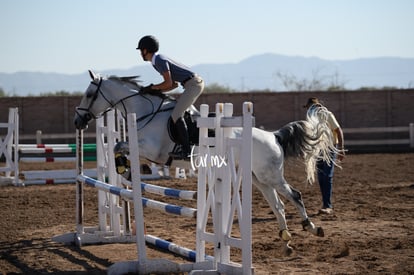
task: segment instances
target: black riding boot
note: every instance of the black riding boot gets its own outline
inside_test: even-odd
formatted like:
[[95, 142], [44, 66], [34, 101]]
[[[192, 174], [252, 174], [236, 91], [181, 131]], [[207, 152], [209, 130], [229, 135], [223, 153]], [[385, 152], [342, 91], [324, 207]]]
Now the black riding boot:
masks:
[[169, 155], [174, 158], [176, 158], [185, 159], [189, 157], [191, 151], [189, 137], [187, 127], [185, 120], [181, 117], [175, 122], [175, 126], [177, 131], [177, 137], [182, 148], [181, 152], [176, 153], [172, 152]]

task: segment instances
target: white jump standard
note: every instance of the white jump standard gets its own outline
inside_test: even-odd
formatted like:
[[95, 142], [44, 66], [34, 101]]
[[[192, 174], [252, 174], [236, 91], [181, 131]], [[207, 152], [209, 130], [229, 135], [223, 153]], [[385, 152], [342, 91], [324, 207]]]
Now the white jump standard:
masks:
[[[218, 104], [216, 108], [220, 113], [214, 118], [200, 118], [201, 133], [209, 128], [216, 132], [216, 138], [200, 138], [200, 143], [203, 148], [200, 153], [213, 155], [218, 154], [224, 156], [226, 162], [229, 155], [232, 159], [234, 155], [231, 151], [242, 151], [239, 155], [246, 158], [248, 166], [239, 169], [227, 167], [222, 167], [222, 172], [216, 167], [199, 167], [199, 178], [198, 191], [185, 191], [168, 188], [161, 188], [141, 182], [139, 170], [134, 168], [139, 166], [138, 141], [134, 114], [128, 114], [128, 124], [129, 158], [131, 165], [131, 182], [132, 190], [116, 185], [125, 180], [118, 178], [117, 182], [107, 183], [87, 177], [81, 173], [83, 169], [83, 154], [81, 149], [78, 153], [78, 169], [80, 174], [77, 178], [77, 232], [64, 235], [53, 240], [68, 242], [74, 242], [80, 245], [89, 243], [110, 242], [126, 242], [137, 241], [138, 261], [132, 261], [116, 263], [107, 271], [111, 274], [122, 274], [128, 272], [139, 272], [139, 274], [189, 272], [193, 274], [204, 274], [208, 272], [215, 275], [224, 272], [231, 274], [251, 274], [253, 271], [251, 263], [251, 224], [244, 229], [239, 228], [242, 235], [247, 236], [246, 242], [248, 246], [247, 252], [243, 252], [246, 246], [241, 245], [236, 238], [232, 237], [229, 229], [222, 233], [220, 228], [232, 226], [217, 220], [218, 216], [224, 217], [224, 221], [233, 222], [232, 216], [237, 212], [239, 223], [243, 221], [251, 223], [251, 211], [240, 204], [240, 198], [230, 193], [224, 196], [236, 200], [234, 206], [229, 202], [229, 207], [222, 208], [220, 200], [221, 194], [239, 186], [246, 180], [250, 191], [242, 191], [242, 196], [251, 196], [251, 149], [252, 113], [252, 105], [248, 104], [243, 108], [247, 111], [243, 118], [231, 118], [232, 106], [228, 104]], [[169, 205], [155, 207], [171, 213], [197, 217], [197, 225], [195, 229], [196, 250], [191, 250], [153, 236], [145, 234], [142, 208], [152, 206], [153, 202], [142, 197], [142, 191], [192, 200], [197, 196], [197, 205], [210, 204], [199, 210]], [[90, 228], [83, 226], [83, 184], [90, 185], [112, 196], [116, 196], [123, 201], [133, 201], [136, 225], [136, 236], [132, 236], [129, 222], [124, 222], [118, 226], [121, 234], [115, 234], [110, 231], [101, 231], [97, 228]], [[146, 242], [179, 254], [197, 262], [181, 264], [160, 259], [151, 260], [146, 258], [145, 246]], [[228, 253], [231, 245], [242, 249], [243, 257], [242, 264], [232, 262]], [[246, 126], [243, 136], [235, 137], [230, 137], [226, 127], [242, 127]], [[223, 248], [216, 250], [214, 257], [206, 255], [204, 245], [208, 241], [218, 248], [221, 244]], [[205, 221], [207, 216], [212, 216], [214, 225], [213, 232], [207, 232]], [[231, 185], [231, 175], [236, 176], [237, 183], [225, 189], [218, 186]], [[82, 148], [82, 131], [79, 131], [78, 148]], [[123, 213], [122, 206], [115, 206], [115, 210], [112, 215], [118, 212]], [[205, 189], [217, 189], [217, 194], [211, 192], [206, 196]], [[112, 149], [107, 151], [109, 158], [113, 157]], [[251, 203], [251, 199], [243, 198], [243, 203]], [[109, 180], [120, 175], [109, 175]], [[225, 109], [231, 110], [226, 112], [226, 119], [223, 113]], [[247, 215], [245, 219], [241, 217], [242, 212]], [[208, 105], [201, 108], [208, 110]], [[110, 173], [116, 172], [113, 167]], [[243, 177], [239, 171], [244, 171]], [[234, 164], [233, 160], [227, 162]], [[239, 141], [244, 138], [245, 142]], [[108, 141], [113, 138], [108, 137]]]
[[5, 177], [0, 177], [0, 184], [11, 184], [20, 185], [19, 176], [18, 154], [17, 150], [13, 150], [13, 144], [18, 144], [19, 140], [19, 129], [18, 108], [9, 108], [8, 123], [0, 123], [0, 128], [7, 128], [7, 133], [4, 138], [0, 137], [0, 159], [4, 154], [5, 160], [5, 165], [0, 167], [0, 173], [4, 173]]

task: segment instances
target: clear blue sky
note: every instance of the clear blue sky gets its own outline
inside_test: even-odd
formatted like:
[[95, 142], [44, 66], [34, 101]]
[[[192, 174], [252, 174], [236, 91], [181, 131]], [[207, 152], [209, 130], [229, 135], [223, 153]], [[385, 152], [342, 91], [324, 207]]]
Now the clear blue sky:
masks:
[[160, 38], [161, 52], [189, 66], [204, 63], [235, 63], [255, 54], [274, 53], [287, 55], [314, 56], [326, 59], [353, 59], [365, 57], [393, 56], [414, 58], [414, 1], [410, 0], [259, 0], [210, 0], [206, 1], [186, 0], [145, 1], [133, 0], [108, 1], [104, 0], [0, 0], [0, 72], [32, 71], [70, 73], [81, 73], [87, 70], [123, 69], [145, 64], [135, 50], [138, 39], [143, 35], [152, 34]]

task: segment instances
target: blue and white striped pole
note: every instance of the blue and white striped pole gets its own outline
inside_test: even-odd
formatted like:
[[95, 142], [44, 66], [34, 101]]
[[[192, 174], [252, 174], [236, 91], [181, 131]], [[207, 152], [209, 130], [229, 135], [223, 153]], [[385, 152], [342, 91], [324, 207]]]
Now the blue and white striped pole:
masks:
[[[196, 218], [197, 213], [197, 209], [165, 203], [145, 198], [142, 198], [142, 202], [143, 206], [169, 213], [187, 217]], [[133, 191], [115, 186], [110, 185], [92, 178], [88, 177], [84, 175], [78, 175], [77, 180], [103, 191], [119, 196], [126, 200], [133, 201]]]

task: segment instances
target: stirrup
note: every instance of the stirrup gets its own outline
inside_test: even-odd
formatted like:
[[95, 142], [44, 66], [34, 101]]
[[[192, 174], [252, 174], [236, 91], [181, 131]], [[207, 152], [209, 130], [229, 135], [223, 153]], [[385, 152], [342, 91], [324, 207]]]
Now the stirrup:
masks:
[[175, 146], [173, 151], [169, 153], [169, 156], [173, 158], [174, 159], [185, 160], [189, 160], [190, 158], [190, 153], [187, 153], [182, 150], [182, 146], [177, 146], [177, 149]]

